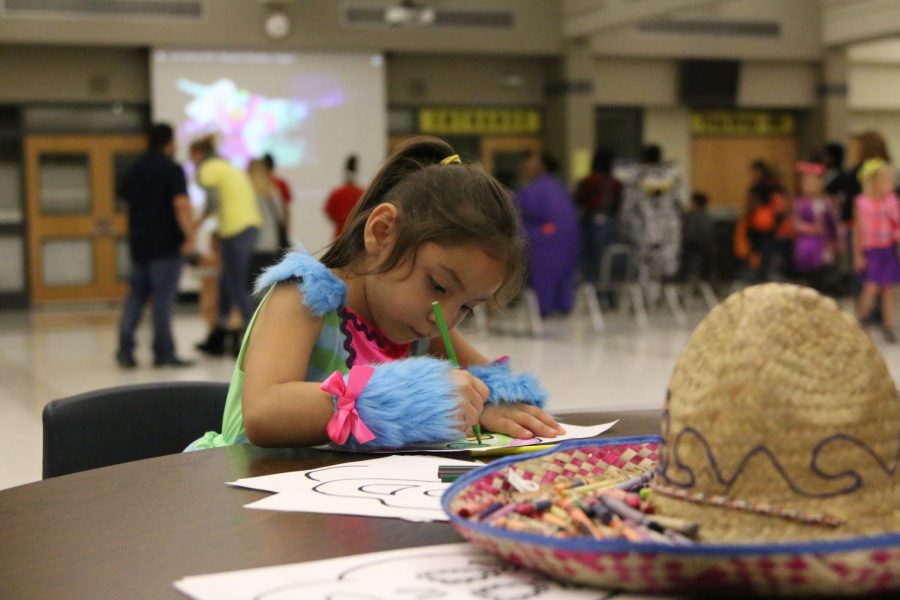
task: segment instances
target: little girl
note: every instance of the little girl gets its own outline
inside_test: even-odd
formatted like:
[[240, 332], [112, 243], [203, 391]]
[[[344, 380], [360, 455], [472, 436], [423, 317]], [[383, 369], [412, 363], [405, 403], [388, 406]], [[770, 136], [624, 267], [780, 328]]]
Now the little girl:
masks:
[[857, 306], [858, 319], [865, 322], [873, 309], [876, 296], [880, 290], [884, 338], [889, 343], [895, 343], [896, 339], [892, 329], [893, 319], [893, 288], [900, 280], [900, 263], [897, 252], [897, 241], [900, 236], [900, 203], [893, 191], [893, 170], [884, 160], [876, 158], [865, 161], [859, 171], [858, 176], [864, 192], [855, 198], [854, 224], [855, 230], [853, 241], [854, 265], [857, 272], [863, 273], [863, 287]]
[[[490, 363], [461, 337], [454, 327], [478, 305], [494, 298], [507, 299], [521, 289], [525, 267], [525, 248], [514, 206], [500, 185], [481, 170], [461, 163], [448, 144], [436, 138], [416, 138], [397, 151], [382, 168], [350, 216], [343, 232], [327, 249], [320, 262], [305, 253], [289, 253], [258, 280], [257, 291], [266, 293], [248, 328], [231, 380], [221, 433], [210, 432], [189, 446], [189, 450], [247, 442], [261, 446], [290, 447], [328, 443], [393, 447], [416, 443], [455, 440], [478, 423], [488, 430], [524, 438], [535, 435], [553, 437], [563, 430], [541, 407], [546, 397], [531, 375], [514, 375], [504, 359]], [[449, 363], [432, 310], [431, 302], [438, 301], [447, 320], [460, 368]]]

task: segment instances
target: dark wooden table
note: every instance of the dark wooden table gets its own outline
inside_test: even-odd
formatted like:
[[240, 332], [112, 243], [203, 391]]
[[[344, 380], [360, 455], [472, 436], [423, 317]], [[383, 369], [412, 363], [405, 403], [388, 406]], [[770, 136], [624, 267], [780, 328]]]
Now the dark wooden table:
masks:
[[[269, 494], [225, 485], [227, 480], [308, 469], [365, 458], [359, 455], [305, 449], [277, 450], [243, 445], [144, 460], [65, 476], [0, 491], [0, 599], [48, 598], [183, 598], [171, 584], [184, 576], [283, 564], [410, 547], [463, 541], [447, 523], [415, 523], [394, 519], [249, 510], [242, 507]], [[605, 437], [658, 433], [659, 410], [610, 413], [566, 414], [562, 419], [573, 424], [590, 424], [622, 419]]]

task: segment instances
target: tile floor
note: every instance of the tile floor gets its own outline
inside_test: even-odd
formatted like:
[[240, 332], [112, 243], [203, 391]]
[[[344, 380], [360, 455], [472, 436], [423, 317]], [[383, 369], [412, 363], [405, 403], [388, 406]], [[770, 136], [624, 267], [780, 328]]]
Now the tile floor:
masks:
[[[42, 433], [41, 410], [48, 401], [96, 388], [160, 380], [229, 380], [232, 364], [230, 360], [195, 357], [193, 342], [202, 338], [206, 328], [191, 307], [181, 307], [175, 317], [176, 337], [185, 357], [198, 359], [193, 367], [182, 369], [153, 369], [148, 347], [149, 326], [145, 322], [139, 333], [139, 368], [122, 372], [113, 361], [118, 313], [114, 306], [41, 309], [28, 312], [0, 313], [0, 489], [35, 481], [41, 478]], [[664, 310], [651, 314], [649, 326], [641, 329], [626, 311], [606, 314], [606, 332], [594, 333], [585, 314], [544, 321], [542, 337], [536, 338], [515, 331], [525, 331], [515, 320], [498, 323], [506, 333], [474, 331], [467, 336], [488, 357], [511, 355], [516, 369], [527, 369], [537, 374], [550, 394], [550, 406], [552, 410], [648, 408], [661, 406], [672, 367], [691, 330], [705, 314], [700, 306], [689, 308], [689, 327], [678, 326]], [[878, 338], [878, 344], [896, 380], [900, 374], [900, 345], [887, 346]]]

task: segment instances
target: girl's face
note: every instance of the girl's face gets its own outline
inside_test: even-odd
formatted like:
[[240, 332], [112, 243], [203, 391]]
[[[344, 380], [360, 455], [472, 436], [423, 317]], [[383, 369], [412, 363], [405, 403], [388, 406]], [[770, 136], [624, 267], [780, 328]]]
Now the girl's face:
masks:
[[811, 173], [802, 173], [801, 175], [800, 186], [801, 192], [804, 196], [813, 197], [820, 195], [822, 191], [822, 178], [818, 175]]
[[889, 167], [884, 167], [872, 176], [869, 183], [871, 195], [878, 197], [882, 197], [891, 193], [894, 188], [894, 171]]
[[506, 272], [505, 266], [501, 261], [490, 256], [477, 244], [443, 246], [435, 243], [426, 243], [419, 247], [413, 260], [407, 259], [389, 272], [367, 277], [365, 291], [370, 315], [374, 323], [392, 342], [400, 344], [427, 338], [436, 338], [440, 336], [431, 304], [434, 300], [439, 302], [448, 327], [453, 328], [476, 306], [485, 302], [493, 296], [503, 283]]

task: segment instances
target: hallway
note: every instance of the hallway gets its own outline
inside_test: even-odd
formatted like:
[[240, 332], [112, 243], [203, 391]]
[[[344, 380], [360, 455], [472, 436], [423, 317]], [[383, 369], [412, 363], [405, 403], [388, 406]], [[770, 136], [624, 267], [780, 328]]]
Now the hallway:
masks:
[[[191, 307], [181, 307], [175, 318], [176, 337], [182, 356], [197, 359], [196, 365], [185, 369], [152, 368], [148, 346], [149, 324], [145, 321], [139, 331], [138, 369], [127, 371], [119, 370], [114, 361], [118, 312], [106, 305], [86, 308], [57, 308], [0, 314], [0, 465], [0, 489], [27, 483], [41, 478], [42, 439], [41, 410], [48, 401], [98, 388], [164, 380], [229, 380], [233, 361], [194, 356], [193, 343], [205, 334], [202, 321]], [[586, 314], [545, 321], [542, 338], [486, 332], [470, 332], [466, 335], [480, 351], [492, 358], [510, 354], [515, 369], [535, 372], [550, 395], [549, 408], [558, 412], [586, 407], [608, 410], [619, 408], [652, 408], [661, 406], [672, 367], [690, 332], [674, 324], [662, 309], [650, 315], [650, 326], [642, 330], [625, 311], [605, 315], [607, 330], [599, 335], [592, 332]], [[886, 346], [878, 335], [875, 340], [896, 380], [900, 373], [900, 345]], [[691, 327], [697, 324], [705, 314], [697, 306], [689, 312]]]

